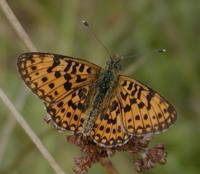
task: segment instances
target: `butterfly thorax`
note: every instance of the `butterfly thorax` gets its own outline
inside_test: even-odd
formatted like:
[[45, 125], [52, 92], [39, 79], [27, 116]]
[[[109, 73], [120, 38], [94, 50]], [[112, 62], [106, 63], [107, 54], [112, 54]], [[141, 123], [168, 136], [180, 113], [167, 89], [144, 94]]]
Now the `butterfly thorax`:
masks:
[[95, 83], [92, 88], [94, 88], [91, 90], [95, 91], [93, 94], [91, 105], [88, 113], [88, 118], [86, 119], [85, 120], [83, 127], [83, 133], [84, 135], [88, 135], [89, 134], [91, 129], [93, 128], [96, 117], [104, 111], [109, 103], [109, 100], [111, 96], [112, 92], [116, 86], [117, 78], [118, 78], [118, 74], [121, 68], [120, 64], [120, 60], [119, 57], [116, 56], [116, 57], [113, 56], [107, 63], [107, 65], [105, 69], [103, 69], [99, 76], [97, 81]]

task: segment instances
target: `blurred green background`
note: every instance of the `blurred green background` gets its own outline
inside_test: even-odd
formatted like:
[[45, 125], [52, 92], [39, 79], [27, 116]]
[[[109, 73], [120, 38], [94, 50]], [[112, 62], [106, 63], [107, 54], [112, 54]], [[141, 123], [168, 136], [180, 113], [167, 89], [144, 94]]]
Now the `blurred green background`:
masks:
[[[168, 161], [166, 165], [157, 167], [144, 173], [154, 174], [158, 174], [162, 173], [167, 174], [175, 173], [190, 174], [200, 174], [200, 68], [200, 39], [199, 35], [200, 27], [200, 1], [196, 0], [164, 0], [156, 0], [152, 1], [140, 0], [101, 0], [97, 1], [93, 0], [59, 0], [55, 1], [51, 0], [25, 0], [11, 1], [8, 2], [34, 43], [37, 48], [40, 52], [51, 52], [78, 57], [85, 57], [89, 60], [101, 66], [104, 66], [108, 56], [100, 44], [96, 42], [82, 25], [80, 21], [84, 19], [88, 20], [99, 37], [106, 46], [110, 49], [112, 53], [118, 53], [122, 55], [137, 54], [142, 54], [146, 58], [146, 62], [135, 71], [131, 72], [129, 67], [142, 57], [135, 57], [124, 61], [123, 66], [124, 74], [129, 68], [129, 75], [147, 84], [162, 94], [174, 105], [178, 112], [178, 119], [175, 125], [166, 132], [155, 137], [150, 146], [160, 142], [166, 144], [168, 155]], [[20, 54], [28, 51], [13, 29], [1, 10], [0, 11], [0, 86], [20, 110], [24, 117], [38, 135], [61, 166], [68, 174], [72, 173], [73, 159], [76, 156], [81, 154], [80, 150], [66, 142], [66, 133], [59, 133], [44, 122], [43, 119], [46, 113], [42, 102], [25, 88], [25, 86], [20, 78], [16, 68], [16, 57]], [[0, 173], [11, 174], [33, 174], [37, 173], [48, 174], [54, 173], [46, 161], [32, 143], [20, 126], [14, 122], [8, 110], [0, 100]], [[133, 164], [133, 158], [126, 153], [119, 153], [111, 159], [120, 173], [132, 174], [136, 173]], [[89, 173], [100, 174], [105, 173], [105, 170], [98, 164], [89, 169]], [[165, 47], [168, 51], [166, 54], [153, 53], [152, 50]], [[5, 144], [4, 149], [1, 144]]]

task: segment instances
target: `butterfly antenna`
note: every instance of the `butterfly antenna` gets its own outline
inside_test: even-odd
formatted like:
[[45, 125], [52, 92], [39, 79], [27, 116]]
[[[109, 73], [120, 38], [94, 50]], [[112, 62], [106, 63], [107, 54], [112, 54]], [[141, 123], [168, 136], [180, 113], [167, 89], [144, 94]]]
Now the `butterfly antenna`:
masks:
[[111, 57], [111, 54], [107, 47], [103, 44], [103, 43], [97, 36], [90, 26], [88, 22], [84, 20], [82, 20], [82, 24], [86, 27], [87, 27], [89, 31], [100, 45], [104, 48], [108, 55]]
[[[124, 56], [123, 55], [122, 60], [129, 58], [135, 58], [143, 56], [145, 54], [136, 54], [132, 55]], [[168, 51], [164, 48], [159, 48], [161, 49], [157, 49], [150, 52], [151, 53], [165, 53]]]

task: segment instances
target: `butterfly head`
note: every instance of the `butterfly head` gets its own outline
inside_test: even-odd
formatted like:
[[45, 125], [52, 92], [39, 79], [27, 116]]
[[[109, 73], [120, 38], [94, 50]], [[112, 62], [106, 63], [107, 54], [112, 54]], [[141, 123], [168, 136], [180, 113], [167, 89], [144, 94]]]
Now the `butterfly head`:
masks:
[[121, 69], [121, 63], [122, 57], [121, 56], [116, 54], [116, 55], [111, 56], [109, 60], [107, 62], [108, 69], [112, 70], [116, 72], [119, 72]]

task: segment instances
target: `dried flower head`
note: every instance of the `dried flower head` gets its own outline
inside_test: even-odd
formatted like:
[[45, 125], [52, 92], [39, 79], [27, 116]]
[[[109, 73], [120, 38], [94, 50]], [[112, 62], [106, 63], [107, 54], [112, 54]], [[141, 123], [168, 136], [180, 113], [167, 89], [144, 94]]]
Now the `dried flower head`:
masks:
[[[85, 153], [86, 155], [82, 157], [76, 157], [75, 160], [75, 166], [73, 169], [76, 174], [86, 174], [89, 168], [95, 163], [99, 162], [103, 165], [106, 166], [101, 161], [113, 155], [117, 152], [124, 151], [128, 152], [132, 155], [134, 155], [142, 153], [142, 158], [135, 161], [136, 170], [139, 172], [152, 168], [157, 164], [164, 164], [166, 161], [166, 154], [165, 149], [163, 144], [160, 144], [152, 148], [148, 148], [149, 143], [152, 139], [152, 135], [145, 136], [141, 137], [134, 137], [126, 144], [122, 146], [113, 148], [105, 148], [98, 146], [90, 139], [86, 137], [84, 137], [80, 135], [72, 135], [67, 137], [68, 142], [69, 142], [79, 147], [80, 147], [81, 151]], [[109, 164], [105, 167], [107, 167], [113, 164]]]

